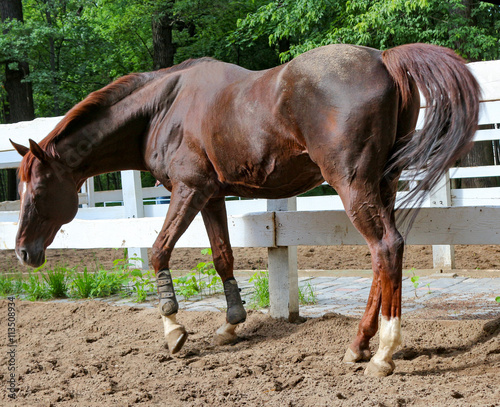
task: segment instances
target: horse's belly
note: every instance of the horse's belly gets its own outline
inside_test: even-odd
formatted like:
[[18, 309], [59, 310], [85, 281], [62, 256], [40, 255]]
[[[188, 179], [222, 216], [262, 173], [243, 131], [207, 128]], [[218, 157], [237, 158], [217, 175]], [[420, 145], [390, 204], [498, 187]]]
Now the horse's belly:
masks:
[[293, 159], [284, 161], [275, 160], [264, 165], [251, 166], [243, 165], [241, 169], [230, 175], [225, 179], [224, 186], [224, 191], [226, 195], [232, 195], [244, 197], [277, 199], [295, 196], [305, 192], [321, 184], [323, 180], [319, 167], [312, 161], [307, 154], [302, 154]]

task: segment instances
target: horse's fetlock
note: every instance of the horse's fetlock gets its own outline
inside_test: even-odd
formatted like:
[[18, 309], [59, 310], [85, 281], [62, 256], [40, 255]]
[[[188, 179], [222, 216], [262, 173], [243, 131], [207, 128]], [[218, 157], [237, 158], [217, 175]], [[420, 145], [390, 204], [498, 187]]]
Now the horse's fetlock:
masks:
[[167, 317], [178, 312], [178, 303], [176, 299], [175, 292], [171, 275], [169, 270], [162, 270], [157, 273], [156, 279], [157, 281], [157, 289], [159, 301], [159, 306], [160, 314]]
[[233, 278], [228, 278], [224, 283], [224, 292], [226, 297], [227, 305], [227, 312], [226, 319], [228, 323], [235, 325], [244, 322], [246, 319], [246, 312], [243, 306], [243, 302], [242, 302], [239, 289], [236, 280]]

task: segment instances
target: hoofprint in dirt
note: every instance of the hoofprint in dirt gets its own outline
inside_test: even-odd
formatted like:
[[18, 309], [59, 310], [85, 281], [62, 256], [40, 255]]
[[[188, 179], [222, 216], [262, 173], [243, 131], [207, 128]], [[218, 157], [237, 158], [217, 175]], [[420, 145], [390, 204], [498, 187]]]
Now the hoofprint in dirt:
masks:
[[[21, 406], [123, 406], [139, 404], [151, 406], [239, 406], [243, 405], [256, 406], [401, 406], [406, 405], [429, 406], [485, 406], [500, 405], [500, 318], [492, 320], [428, 320], [403, 318], [404, 343], [394, 356], [397, 367], [393, 375], [382, 379], [363, 376], [364, 364], [343, 365], [342, 357], [356, 329], [358, 320], [336, 314], [329, 314], [297, 324], [274, 320], [259, 312], [250, 312], [247, 321], [238, 329], [239, 341], [231, 346], [216, 347], [212, 345], [212, 334], [223, 323], [224, 313], [196, 312], [180, 312], [178, 318], [188, 329], [190, 337], [178, 357], [170, 357], [161, 335], [162, 323], [157, 310], [114, 306], [95, 301], [72, 303], [32, 303], [16, 300], [18, 337], [16, 360], [19, 392], [15, 402], [10, 403], [6, 389], [7, 338], [5, 333], [1, 338], [1, 404]], [[7, 300], [0, 301], [0, 315], [7, 315]], [[6, 318], [2, 317], [1, 332], [7, 332], [5, 324]], [[376, 349], [377, 341], [375, 337], [371, 349]]]

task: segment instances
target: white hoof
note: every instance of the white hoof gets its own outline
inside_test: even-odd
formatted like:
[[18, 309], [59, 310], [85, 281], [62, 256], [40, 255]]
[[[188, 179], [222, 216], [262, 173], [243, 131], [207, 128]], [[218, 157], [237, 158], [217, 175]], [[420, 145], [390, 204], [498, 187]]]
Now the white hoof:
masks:
[[167, 346], [171, 354], [174, 354], [179, 352], [187, 339], [188, 335], [184, 327], [176, 322], [176, 313], [167, 317], [161, 316], [164, 324], [164, 329]]
[[235, 334], [235, 330], [237, 326], [227, 322], [217, 330], [214, 339], [214, 344], [219, 346], [226, 345], [233, 343], [237, 340], [237, 335]]

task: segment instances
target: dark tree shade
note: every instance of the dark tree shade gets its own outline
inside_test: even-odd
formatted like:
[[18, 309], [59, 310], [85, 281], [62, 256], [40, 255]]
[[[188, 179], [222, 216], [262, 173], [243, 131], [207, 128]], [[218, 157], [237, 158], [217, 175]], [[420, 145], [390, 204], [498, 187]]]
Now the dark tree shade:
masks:
[[[7, 93], [7, 104], [9, 105], [4, 108], [6, 120], [10, 123], [34, 119], [34, 112], [32, 86], [30, 82], [22, 82], [29, 73], [29, 68], [27, 63], [22, 61], [7, 61], [5, 64], [5, 81], [4, 85]], [[9, 19], [16, 19], [23, 22], [22, 4], [21, 0], [0, 0], [0, 14], [2, 21]], [[7, 170], [7, 192], [6, 200], [17, 200], [17, 183], [15, 170]]]
[[155, 70], [172, 66], [174, 62], [175, 47], [174, 47], [172, 35], [173, 25], [173, 20], [171, 14], [167, 12], [165, 13], [157, 13], [152, 16], [152, 27], [154, 68]]

